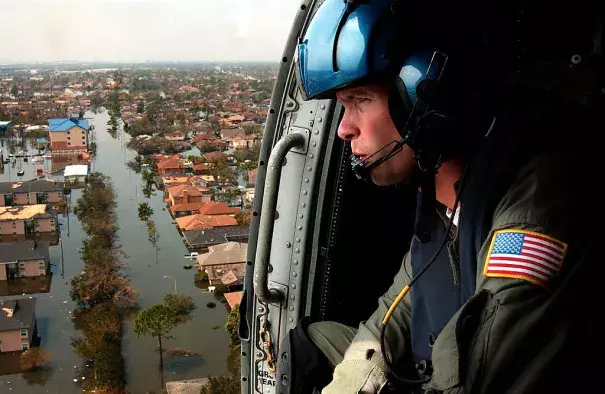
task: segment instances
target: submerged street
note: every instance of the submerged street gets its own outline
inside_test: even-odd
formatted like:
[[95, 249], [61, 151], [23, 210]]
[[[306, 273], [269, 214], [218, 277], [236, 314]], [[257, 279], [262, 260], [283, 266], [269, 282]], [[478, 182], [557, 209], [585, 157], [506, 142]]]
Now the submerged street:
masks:
[[[97, 154], [90, 171], [99, 171], [112, 178], [117, 195], [117, 207], [119, 243], [128, 257], [125, 261], [130, 267], [126, 272], [133, 288], [139, 292], [139, 303], [142, 309], [161, 301], [166, 294], [174, 292], [175, 280], [178, 293], [192, 296], [197, 307], [191, 315], [193, 319], [174, 329], [171, 333], [175, 338], [165, 343], [165, 348], [180, 347], [202, 354], [198, 356], [165, 356], [165, 381], [200, 378], [220, 374], [227, 370], [230, 357], [228, 336], [223, 327], [227, 317], [225, 306], [217, 302], [218, 307], [211, 309], [205, 305], [216, 300], [213, 294], [205, 293], [194, 285], [195, 270], [183, 270], [183, 265], [191, 262], [183, 258], [187, 250], [162, 199], [162, 190], [147, 199], [143, 194], [140, 176], [125, 165], [135, 157], [136, 153], [124, 147], [130, 136], [122, 134], [115, 139], [106, 132], [106, 124], [109, 117], [106, 112], [95, 114], [90, 112], [85, 115], [95, 128], [94, 133], [97, 146]], [[81, 368], [85, 368], [85, 361], [74, 353], [70, 339], [82, 334], [74, 328], [72, 316], [75, 305], [69, 297], [69, 280], [83, 269], [79, 253], [85, 235], [76, 216], [68, 213], [58, 216], [61, 229], [61, 243], [50, 248], [52, 277], [30, 279], [16, 287], [9, 287], [2, 295], [12, 295], [34, 292], [25, 296], [37, 297], [36, 313], [41, 345], [52, 357], [52, 370], [26, 374], [8, 374], [18, 369], [18, 354], [0, 355], [0, 392], [37, 393], [80, 393]], [[122, 346], [126, 369], [127, 386], [133, 393], [160, 392], [160, 377], [158, 367], [157, 343], [153, 338], [138, 339], [132, 331], [134, 315], [126, 321]], [[158, 261], [156, 265], [156, 249], [148, 239], [146, 227], [137, 216], [137, 203], [147, 201], [154, 210], [152, 217], [159, 234]], [[0, 177], [2, 182], [19, 180], [16, 174], [18, 166], [25, 171], [22, 181], [36, 177], [35, 165], [30, 160], [14, 166], [8, 163]], [[61, 166], [48, 157], [43, 164], [44, 171]], [[70, 206], [74, 205], [82, 190], [72, 190]], [[3, 147], [6, 158], [8, 154], [6, 141]], [[30, 152], [35, 153], [35, 147], [30, 147]], [[192, 152], [182, 152], [186, 156]]]

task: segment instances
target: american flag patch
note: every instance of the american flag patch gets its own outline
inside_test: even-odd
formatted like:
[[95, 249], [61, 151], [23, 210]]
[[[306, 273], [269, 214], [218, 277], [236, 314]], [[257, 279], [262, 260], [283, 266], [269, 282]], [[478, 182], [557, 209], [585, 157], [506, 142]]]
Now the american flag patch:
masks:
[[502, 277], [523, 279], [539, 285], [544, 286], [554, 277], [558, 275], [567, 249], [567, 244], [545, 235], [528, 231], [508, 229], [497, 231], [494, 235], [485, 263], [484, 274], [489, 277]]

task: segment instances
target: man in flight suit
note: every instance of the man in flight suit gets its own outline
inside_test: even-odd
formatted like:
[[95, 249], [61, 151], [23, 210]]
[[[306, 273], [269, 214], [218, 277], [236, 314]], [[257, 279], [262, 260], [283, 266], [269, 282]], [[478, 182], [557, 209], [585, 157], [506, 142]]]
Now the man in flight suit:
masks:
[[[300, 89], [307, 99], [335, 97], [345, 108], [337, 136], [350, 143], [355, 171], [377, 185], [395, 185], [414, 176], [419, 187], [416, 234], [392, 287], [379, 300], [377, 310], [356, 329], [335, 322], [313, 322], [306, 332], [334, 369], [331, 382], [321, 392], [325, 394], [397, 391], [426, 393], [536, 393], [536, 392], [597, 392], [600, 360], [590, 361], [591, 354], [602, 354], [602, 331], [595, 319], [603, 273], [596, 249], [601, 235], [590, 230], [599, 220], [602, 209], [595, 201], [596, 158], [588, 138], [596, 127], [591, 105], [575, 103], [576, 71], [569, 64], [549, 66], [560, 54], [535, 63], [525, 49], [526, 62], [511, 62], [521, 49], [503, 44], [513, 40], [512, 25], [519, 10], [505, 7], [506, 1], [489, 5], [493, 10], [482, 9], [476, 2], [423, 2], [377, 0], [368, 2], [326, 0], [314, 16], [297, 50], [297, 76]], [[404, 286], [412, 284], [386, 325], [384, 348], [392, 365], [390, 368], [379, 343], [384, 317]], [[552, 88], [548, 81], [533, 82], [534, 75], [562, 69], [560, 86]], [[474, 18], [480, 20], [481, 11], [505, 16], [471, 27], [464, 23]], [[546, 49], [567, 51], [575, 42], [542, 43]], [[420, 29], [430, 16], [430, 32]], [[499, 34], [512, 33], [507, 42]], [[418, 54], [429, 48], [427, 57]]]

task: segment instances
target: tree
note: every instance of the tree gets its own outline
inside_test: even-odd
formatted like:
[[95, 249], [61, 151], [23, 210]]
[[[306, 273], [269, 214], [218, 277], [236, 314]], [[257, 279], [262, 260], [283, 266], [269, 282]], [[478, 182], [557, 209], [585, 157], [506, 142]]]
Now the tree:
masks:
[[200, 156], [190, 155], [187, 157], [187, 161], [188, 160], [195, 164], [201, 160], [201, 158]]
[[145, 105], [144, 101], [138, 101], [137, 103], [137, 107], [136, 111], [138, 114], [142, 114], [145, 113]]
[[233, 347], [239, 346], [241, 342], [238, 332], [239, 318], [240, 318], [239, 311], [239, 305], [235, 305], [229, 313], [227, 322], [225, 324], [225, 329], [229, 335], [231, 341], [230, 346]]
[[250, 211], [243, 212], [241, 211], [237, 213], [234, 216], [239, 226], [249, 226], [251, 222], [251, 218]]
[[39, 369], [44, 369], [45, 366], [50, 363], [51, 358], [49, 353], [45, 350], [39, 347], [32, 347], [27, 350], [21, 354], [20, 358], [20, 362], [21, 368], [25, 371], [31, 371]]
[[11, 95], [15, 97], [17, 96], [19, 91], [17, 86], [15, 83], [11, 88], [10, 93], [11, 91]]
[[151, 216], [154, 212], [150, 205], [146, 202], [141, 202], [143, 203], [139, 203], [138, 210], [138, 215], [140, 220], [143, 221], [148, 221]]
[[172, 308], [162, 304], [156, 304], [140, 312], [137, 316], [134, 323], [134, 331], [138, 338], [145, 336], [151, 336], [157, 338], [160, 364], [159, 365], [160, 369], [163, 369], [163, 354], [162, 339], [170, 339], [173, 338], [167, 334], [182, 321]]
[[222, 155], [219, 159], [211, 164], [209, 169], [211, 174], [219, 184], [237, 185], [237, 176], [233, 170], [228, 166], [226, 155]]
[[173, 310], [178, 317], [184, 318], [188, 316], [196, 307], [191, 296], [189, 296], [182, 294], [167, 294], [164, 298], [164, 305]]
[[239, 375], [231, 374], [224, 374], [219, 376], [213, 377], [209, 377], [208, 383], [201, 388], [200, 394], [239, 394], [241, 391], [241, 384]]

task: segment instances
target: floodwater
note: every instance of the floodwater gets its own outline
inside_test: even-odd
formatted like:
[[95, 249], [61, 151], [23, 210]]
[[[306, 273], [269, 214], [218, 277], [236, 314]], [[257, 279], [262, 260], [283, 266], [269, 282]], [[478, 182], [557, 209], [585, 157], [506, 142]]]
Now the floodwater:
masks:
[[[97, 114], [87, 113], [94, 130], [97, 147], [96, 160], [90, 167], [111, 177], [117, 193], [117, 213], [119, 228], [119, 241], [128, 257], [126, 261], [130, 266], [127, 273], [133, 287], [140, 292], [139, 301], [142, 308], [161, 302], [165, 294], [174, 292], [175, 280], [162, 277], [167, 274], [175, 279], [178, 293], [192, 296], [197, 307], [189, 321], [175, 328], [170, 334], [175, 338], [164, 342], [167, 349], [173, 347], [182, 347], [201, 354], [200, 356], [180, 357], [165, 356], [165, 381], [200, 378], [225, 373], [230, 366], [229, 340], [224, 328], [227, 316], [226, 308], [219, 303], [212, 310], [205, 305], [216, 300], [213, 294], [205, 293], [194, 285], [195, 269], [185, 270], [182, 265], [191, 262], [183, 257], [188, 251], [167, 210], [160, 191], [148, 199], [143, 196], [140, 176], [125, 165], [137, 154], [124, 146], [129, 137], [124, 135], [114, 140], [106, 131], [107, 112]], [[71, 316], [76, 305], [69, 298], [69, 280], [84, 268], [78, 252], [85, 235], [75, 215], [67, 213], [59, 216], [61, 231], [61, 242], [50, 248], [52, 280], [31, 279], [17, 283], [9, 289], [0, 288], [0, 296], [13, 297], [24, 292], [26, 297], [37, 297], [36, 314], [41, 344], [52, 356], [51, 370], [25, 374], [8, 374], [19, 364], [16, 355], [0, 354], [0, 393], [81, 393], [80, 383], [86, 362], [73, 352], [70, 338], [81, 334], [73, 328]], [[160, 377], [158, 367], [157, 341], [152, 338], [138, 339], [132, 331], [134, 316], [126, 321], [122, 345], [128, 386], [132, 393], [160, 392]], [[155, 221], [159, 236], [158, 262], [156, 264], [156, 248], [148, 241], [146, 228], [137, 216], [137, 204], [146, 200], [155, 211], [151, 219]], [[44, 163], [21, 162], [20, 167], [24, 172], [23, 181], [36, 177], [36, 167], [42, 167], [44, 171], [54, 171], [68, 164], [79, 164], [76, 157], [53, 164], [52, 159], [45, 159]], [[19, 166], [17, 162], [14, 168], [8, 163], [0, 177], [0, 181], [18, 180], [16, 173]], [[82, 190], [73, 189], [70, 205], [74, 205]], [[7, 142], [2, 147], [7, 158]], [[36, 148], [30, 145], [29, 152], [36, 153]], [[182, 152], [186, 155], [196, 152]]]

